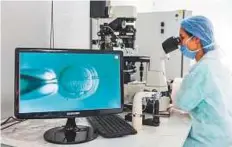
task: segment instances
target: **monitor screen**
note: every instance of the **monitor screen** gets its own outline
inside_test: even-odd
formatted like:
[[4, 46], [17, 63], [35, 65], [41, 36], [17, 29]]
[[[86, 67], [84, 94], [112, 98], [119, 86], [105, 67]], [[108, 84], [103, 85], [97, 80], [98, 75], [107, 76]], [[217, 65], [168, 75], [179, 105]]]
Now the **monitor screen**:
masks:
[[[85, 111], [89, 112], [94, 111], [114, 110], [121, 109], [122, 105], [122, 88], [121, 69], [122, 71], [121, 62], [121, 56], [120, 52], [89, 51], [81, 50], [49, 50], [43, 49], [39, 50], [21, 50], [16, 53], [17, 63], [16, 73], [18, 78], [16, 78], [16, 91], [18, 91], [16, 95], [17, 111], [18, 114], [31, 114], [35, 113], [44, 115], [41, 116], [50, 116], [47, 114], [66, 115], [77, 115]], [[65, 113], [58, 113], [63, 112]]]

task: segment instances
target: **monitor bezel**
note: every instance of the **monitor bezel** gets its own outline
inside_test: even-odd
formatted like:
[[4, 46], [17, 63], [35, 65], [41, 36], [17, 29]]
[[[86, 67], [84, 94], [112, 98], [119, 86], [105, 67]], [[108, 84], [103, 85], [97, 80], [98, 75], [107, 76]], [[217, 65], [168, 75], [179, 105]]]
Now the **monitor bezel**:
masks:
[[[124, 90], [123, 85], [124, 87], [123, 78], [123, 53], [122, 51], [102, 50], [80, 49], [73, 49], [53, 48], [55, 49], [47, 48], [16, 48], [15, 51], [15, 77], [14, 82], [15, 80], [14, 89], [14, 97], [15, 95], [14, 102], [14, 114], [16, 118], [23, 119], [36, 119], [57, 118], [66, 118], [81, 117], [94, 116], [112, 114], [122, 113], [123, 112], [124, 96]], [[79, 54], [83, 53], [96, 54], [112, 54], [119, 55], [120, 59], [120, 78], [121, 98], [121, 106], [120, 108], [110, 109], [87, 110], [75, 111], [66, 111], [40, 112], [24, 113], [20, 113], [19, 110], [19, 71], [19, 53], [21, 53], [22, 52], [36, 52], [47, 53], [45, 52], [52, 53], [75, 53]]]

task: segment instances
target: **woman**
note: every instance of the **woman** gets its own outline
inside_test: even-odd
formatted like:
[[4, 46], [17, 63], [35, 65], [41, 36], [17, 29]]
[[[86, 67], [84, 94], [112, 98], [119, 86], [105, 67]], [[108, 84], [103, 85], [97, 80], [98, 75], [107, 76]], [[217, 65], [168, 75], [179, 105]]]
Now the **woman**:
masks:
[[185, 142], [184, 147], [232, 147], [232, 79], [229, 71], [221, 62], [219, 52], [220, 49], [216, 48], [215, 43], [212, 24], [206, 17], [200, 16], [195, 16], [185, 19], [181, 24], [180, 34], [181, 44], [181, 51], [183, 55], [191, 59], [196, 59], [196, 64], [191, 69], [188, 75], [185, 76], [176, 97], [176, 105], [183, 110], [188, 111], [192, 119], [192, 126], [188, 137]]

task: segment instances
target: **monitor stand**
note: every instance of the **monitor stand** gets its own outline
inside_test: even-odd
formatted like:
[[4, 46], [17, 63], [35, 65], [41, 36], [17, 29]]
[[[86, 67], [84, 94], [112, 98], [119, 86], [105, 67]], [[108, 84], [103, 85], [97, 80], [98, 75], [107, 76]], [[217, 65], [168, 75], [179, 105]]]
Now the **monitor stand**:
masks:
[[68, 118], [65, 126], [61, 127], [51, 128], [53, 129], [47, 130], [44, 134], [44, 139], [49, 142], [53, 143], [62, 144], [75, 144], [87, 142], [95, 139], [96, 137], [97, 139], [98, 134], [92, 127], [88, 126], [86, 126], [76, 125], [75, 118]]

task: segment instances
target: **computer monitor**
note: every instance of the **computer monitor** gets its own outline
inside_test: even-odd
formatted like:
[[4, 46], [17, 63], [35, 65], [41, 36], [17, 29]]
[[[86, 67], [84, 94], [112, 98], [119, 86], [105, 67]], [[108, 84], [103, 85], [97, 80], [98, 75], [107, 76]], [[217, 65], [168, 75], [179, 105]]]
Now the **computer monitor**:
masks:
[[[93, 130], [87, 126], [76, 126], [75, 117], [84, 117], [109, 114], [119, 113], [123, 111], [123, 58], [123, 53], [120, 51], [107, 51], [78, 49], [62, 49], [30, 48], [16, 48], [15, 53], [15, 117], [22, 119], [68, 118], [68, 120], [65, 127], [59, 127], [48, 130], [44, 135], [45, 140], [56, 143], [78, 143], [88, 141], [93, 139], [97, 136]], [[89, 134], [86, 138], [86, 133]]]

